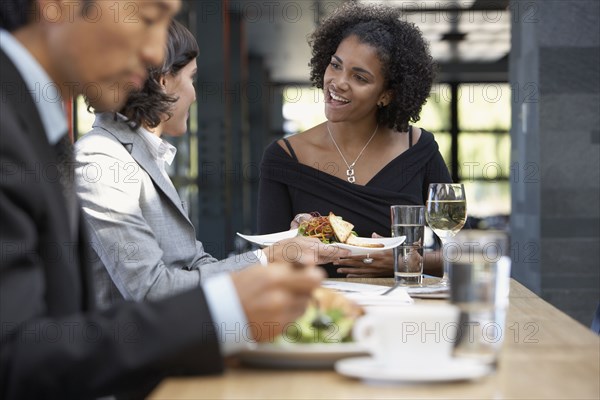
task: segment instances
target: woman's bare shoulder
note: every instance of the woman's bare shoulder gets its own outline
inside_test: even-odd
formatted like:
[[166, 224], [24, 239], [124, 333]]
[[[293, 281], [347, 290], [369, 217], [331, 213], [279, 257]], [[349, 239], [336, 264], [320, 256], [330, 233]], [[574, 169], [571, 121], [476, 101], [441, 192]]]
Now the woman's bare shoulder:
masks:
[[[302, 153], [306, 150], [319, 145], [319, 141], [320, 133], [322, 129], [322, 124], [313, 127], [305, 131], [297, 133], [287, 137], [286, 139], [289, 143], [296, 153]], [[276, 142], [290, 155], [289, 149], [284, 142], [284, 139], [281, 139]]]
[[412, 135], [413, 145], [417, 143], [418, 143], [419, 140], [422, 134], [422, 132], [421, 128], [414, 126], [412, 128]]

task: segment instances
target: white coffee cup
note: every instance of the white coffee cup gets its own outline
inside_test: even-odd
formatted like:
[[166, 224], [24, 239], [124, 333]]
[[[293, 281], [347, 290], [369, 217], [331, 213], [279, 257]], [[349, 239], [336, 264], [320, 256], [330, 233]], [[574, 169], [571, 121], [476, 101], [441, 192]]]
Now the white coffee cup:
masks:
[[447, 361], [451, 357], [458, 326], [459, 308], [450, 304], [434, 305], [417, 304], [411, 306], [373, 310], [356, 321], [353, 331], [354, 340], [364, 347], [369, 350], [375, 360], [382, 365], [391, 366], [425, 364]]

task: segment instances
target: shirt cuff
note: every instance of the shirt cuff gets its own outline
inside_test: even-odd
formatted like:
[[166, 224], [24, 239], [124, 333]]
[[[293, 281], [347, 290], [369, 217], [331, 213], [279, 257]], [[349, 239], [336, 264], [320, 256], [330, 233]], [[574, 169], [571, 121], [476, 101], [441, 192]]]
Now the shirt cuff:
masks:
[[226, 357], [240, 351], [254, 348], [256, 344], [252, 337], [251, 330], [234, 285], [229, 274], [220, 274], [206, 280], [202, 285], [215, 328], [221, 351], [222, 356]]
[[261, 265], [265, 266], [268, 265], [268, 261], [267, 257], [265, 253], [262, 249], [260, 249], [253, 251], [253, 252], [258, 259]]

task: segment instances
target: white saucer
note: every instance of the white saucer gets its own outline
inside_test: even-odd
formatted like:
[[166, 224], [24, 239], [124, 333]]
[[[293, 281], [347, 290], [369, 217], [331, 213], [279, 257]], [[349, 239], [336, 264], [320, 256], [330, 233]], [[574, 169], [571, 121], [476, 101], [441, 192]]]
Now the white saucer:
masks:
[[436, 382], [478, 379], [490, 373], [493, 369], [488, 365], [482, 364], [474, 360], [466, 359], [457, 359], [451, 358], [445, 361], [421, 365], [413, 365], [409, 364], [392, 367], [384, 366], [376, 361], [371, 357], [356, 357], [340, 360], [335, 365], [335, 370], [339, 373], [349, 377], [358, 378], [375, 382]]

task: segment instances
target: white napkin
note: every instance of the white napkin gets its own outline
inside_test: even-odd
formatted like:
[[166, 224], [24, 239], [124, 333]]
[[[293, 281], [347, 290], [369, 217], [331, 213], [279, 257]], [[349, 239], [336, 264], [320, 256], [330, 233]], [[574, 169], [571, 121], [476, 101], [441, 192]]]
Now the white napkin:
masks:
[[408, 294], [405, 288], [398, 288], [384, 296], [379, 294], [369, 293], [347, 293], [346, 296], [362, 306], [385, 306], [408, 305], [413, 303], [414, 301]]
[[406, 288], [400, 287], [384, 296], [380, 295], [391, 288], [384, 286], [336, 281], [324, 281], [322, 286], [338, 291], [345, 296], [362, 306], [385, 306], [408, 305], [414, 302], [412, 298], [407, 294]]

